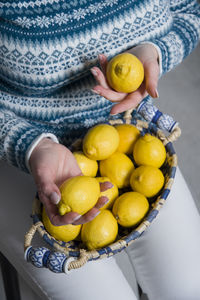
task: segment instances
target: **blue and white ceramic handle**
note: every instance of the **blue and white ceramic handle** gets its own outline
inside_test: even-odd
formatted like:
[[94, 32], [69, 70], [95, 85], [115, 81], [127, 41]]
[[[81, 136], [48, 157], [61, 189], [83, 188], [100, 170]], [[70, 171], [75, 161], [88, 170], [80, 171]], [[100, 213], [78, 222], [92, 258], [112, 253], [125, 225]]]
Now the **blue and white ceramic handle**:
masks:
[[47, 268], [51, 271], [55, 273], [64, 273], [68, 274], [69, 273], [69, 269], [68, 268], [70, 263], [71, 263], [78, 258], [70, 256], [67, 256], [65, 253], [61, 252], [50, 251], [48, 248], [44, 247], [35, 247], [31, 246], [31, 243], [34, 236], [38, 229], [39, 228], [40, 228], [42, 224], [41, 222], [37, 222], [36, 224], [33, 224], [25, 236], [24, 247], [24, 257], [26, 261], [32, 263], [35, 267], [40, 268]]
[[75, 260], [75, 258], [73, 257], [67, 257], [64, 253], [51, 251], [48, 248], [44, 247], [37, 247], [35, 248], [31, 246], [29, 246], [25, 251], [24, 256], [26, 261], [32, 263], [35, 267], [40, 268], [47, 268], [51, 271], [55, 273], [64, 273], [68, 274], [69, 272], [68, 267], [70, 263], [71, 262]]
[[159, 111], [158, 108], [147, 101], [142, 101], [137, 108], [137, 112], [148, 122], [154, 123], [162, 130], [164, 130], [170, 133], [178, 126], [178, 122], [174, 121], [172, 117]]

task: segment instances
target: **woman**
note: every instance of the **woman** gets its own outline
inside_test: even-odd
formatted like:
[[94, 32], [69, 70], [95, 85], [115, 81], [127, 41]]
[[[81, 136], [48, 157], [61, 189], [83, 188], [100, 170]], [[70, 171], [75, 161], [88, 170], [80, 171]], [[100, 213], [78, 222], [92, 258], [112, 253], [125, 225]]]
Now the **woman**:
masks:
[[[123, 1], [119, 0], [99, 1], [72, 1], [68, 3], [63, 0], [40, 0], [36, 1], [21, 1], [17, 3], [10, 1], [0, 3], [1, 15], [0, 27], [1, 25], [1, 59], [0, 82], [1, 108], [0, 112], [1, 128], [0, 154], [2, 159], [24, 171], [32, 174], [38, 190], [40, 199], [43, 203], [51, 221], [55, 225], [70, 224], [82, 224], [91, 220], [98, 214], [97, 206], [81, 217], [76, 213], [69, 213], [62, 217], [57, 214], [56, 205], [60, 199], [59, 185], [67, 178], [80, 175], [80, 170], [72, 154], [67, 147], [91, 126], [108, 120], [110, 114], [117, 114], [137, 106], [142, 100], [147, 101], [148, 94], [153, 98], [158, 97], [157, 86], [159, 76], [169, 71], [179, 63], [189, 54], [199, 41], [199, 6], [196, 1]], [[167, 204], [152, 226], [127, 252], [139, 283], [150, 299], [190, 299], [195, 300], [199, 298], [200, 261], [199, 257], [200, 241], [197, 231], [200, 220], [191, 196], [179, 170]], [[72, 272], [71, 276], [48, 274], [48, 281], [41, 270], [33, 272], [35, 278], [40, 278], [40, 286], [49, 299], [94, 299], [106, 299], [123, 297], [128, 300], [136, 297], [123, 276], [114, 259], [90, 263], [82, 269]], [[108, 87], [104, 74], [106, 58], [125, 51], [133, 53], [143, 62], [145, 73], [145, 81], [137, 91], [128, 95], [115, 92]], [[190, 241], [185, 241], [185, 230], [193, 232], [193, 236], [189, 235]], [[98, 54], [105, 54], [99, 56], [101, 70], [96, 66]], [[90, 289], [86, 288], [85, 277], [90, 283]], [[174, 208], [181, 206], [180, 215]], [[178, 231], [177, 219], [181, 225]], [[96, 78], [98, 85], [94, 84]]]

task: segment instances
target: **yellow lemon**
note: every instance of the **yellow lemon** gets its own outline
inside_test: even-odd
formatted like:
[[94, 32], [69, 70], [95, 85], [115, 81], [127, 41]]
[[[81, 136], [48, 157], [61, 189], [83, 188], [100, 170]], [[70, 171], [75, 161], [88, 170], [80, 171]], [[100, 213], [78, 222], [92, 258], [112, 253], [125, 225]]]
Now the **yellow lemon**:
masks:
[[104, 160], [100, 161], [100, 172], [101, 176], [104, 176], [110, 178], [111, 182], [114, 183], [120, 188], [128, 187], [129, 185], [130, 177], [134, 169], [134, 165], [130, 158], [125, 154], [120, 152], [116, 152], [113, 154], [108, 158]]
[[129, 53], [124, 53], [117, 55], [110, 60], [107, 65], [106, 72], [106, 77], [110, 86], [110, 87], [119, 92], [130, 93], [138, 89], [144, 79], [144, 70], [143, 65], [137, 57]]
[[129, 227], [134, 226], [141, 222], [141, 221], [144, 217], [148, 211], [149, 207], [149, 203], [147, 199], [143, 194], [136, 192], [127, 192], [118, 197], [114, 203], [112, 211], [119, 224], [124, 227]]
[[116, 238], [118, 233], [118, 224], [111, 211], [104, 209], [106, 210], [101, 210], [100, 214], [96, 216], [93, 220], [87, 223], [83, 224], [81, 232], [81, 238], [83, 242], [87, 247], [89, 250], [102, 248], [110, 244], [115, 241]]
[[136, 141], [140, 136], [140, 132], [134, 125], [130, 124], [120, 124], [115, 126], [116, 130], [117, 129], [119, 136], [119, 145], [117, 151], [117, 152], [121, 152], [127, 154], [132, 154], [133, 150], [133, 147]]
[[58, 203], [58, 207], [60, 215], [63, 215], [71, 211], [76, 212], [81, 215], [84, 214], [94, 206], [98, 200], [100, 193], [100, 186], [97, 180], [94, 178], [86, 176], [77, 176], [71, 178], [67, 180], [60, 186], [61, 198], [60, 202]]
[[81, 229], [81, 225], [74, 225], [70, 224], [61, 226], [54, 226], [51, 222], [47, 215], [44, 207], [43, 206], [42, 215], [42, 220], [45, 228], [51, 236], [53, 236], [55, 239], [66, 242], [73, 240], [79, 235]]
[[106, 124], [99, 124], [89, 129], [85, 136], [83, 140], [83, 151], [85, 155], [91, 159], [96, 160], [100, 160], [105, 159], [111, 155], [115, 152], [119, 144], [119, 135], [117, 131], [114, 127], [114, 126]]
[[86, 156], [84, 154], [82, 151], [74, 151], [73, 154], [82, 172], [82, 174], [86, 176], [95, 177], [97, 173], [98, 169], [98, 163], [94, 160], [90, 159]]
[[133, 156], [135, 161], [137, 165], [148, 165], [160, 168], [164, 162], [166, 158], [166, 150], [162, 142], [158, 138], [148, 133], [138, 139], [135, 144], [133, 150]]
[[157, 168], [152, 166], [140, 166], [133, 171], [130, 180], [130, 184], [133, 190], [138, 192], [141, 193], [147, 197], [152, 197], [158, 194], [158, 193], [162, 188], [164, 184], [164, 176], [160, 169]]
[[113, 203], [118, 196], [119, 194], [118, 188], [116, 184], [111, 182], [111, 181], [108, 177], [96, 177], [96, 179], [97, 179], [99, 183], [108, 182], [110, 182], [113, 184], [113, 187], [108, 189], [107, 190], [100, 193], [100, 198], [101, 196], [105, 196], [110, 200], [100, 209], [111, 209], [113, 204]]

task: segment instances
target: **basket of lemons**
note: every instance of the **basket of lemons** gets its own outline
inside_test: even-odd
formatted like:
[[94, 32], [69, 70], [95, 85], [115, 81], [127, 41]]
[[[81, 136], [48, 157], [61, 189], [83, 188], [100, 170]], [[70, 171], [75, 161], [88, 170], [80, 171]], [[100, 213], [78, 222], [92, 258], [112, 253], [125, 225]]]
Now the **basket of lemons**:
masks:
[[[32, 212], [33, 224], [25, 236], [25, 259], [37, 267], [45, 267], [56, 273], [67, 273], [73, 269], [79, 268], [87, 262], [112, 256], [130, 245], [148, 228], [159, 212], [168, 197], [174, 180], [177, 164], [177, 157], [172, 144], [180, 135], [180, 129], [177, 123], [170, 117], [161, 113], [156, 107], [145, 101], [141, 103], [137, 109], [138, 115], [142, 116], [143, 120], [132, 116], [132, 110], [127, 111], [121, 119], [113, 119], [105, 123], [95, 125], [88, 130], [84, 137], [72, 144], [72, 151], [82, 172], [83, 176], [71, 177], [60, 186], [61, 200], [58, 204], [58, 210], [61, 215], [73, 211], [83, 215], [94, 206], [100, 197], [107, 197], [108, 201], [100, 210], [99, 214], [91, 221], [82, 225], [72, 225], [56, 226], [52, 225], [42, 205], [37, 197], [34, 200]], [[50, 249], [46, 247], [35, 247], [31, 245], [33, 237], [37, 231]], [[100, 183], [110, 182], [110, 188], [104, 191], [100, 191]]]
[[[37, 267], [47, 267], [54, 272], [68, 272], [72, 269], [79, 268], [88, 261], [94, 260], [111, 256], [123, 250], [135, 241], [142, 234], [155, 218], [162, 207], [167, 198], [174, 180], [177, 164], [177, 156], [174, 150], [172, 142], [180, 135], [180, 130], [177, 125], [167, 137], [154, 123], [138, 120], [131, 124], [129, 116], [123, 120], [114, 120], [107, 124], [99, 124], [89, 129], [83, 139], [76, 142], [72, 148], [76, 160], [84, 175], [71, 178], [62, 184], [60, 188], [61, 194], [61, 200], [58, 205], [58, 212], [62, 215], [70, 211], [74, 211], [83, 214], [93, 207], [100, 196], [106, 196], [109, 200], [101, 209], [99, 215], [89, 222], [82, 225], [72, 225], [56, 226], [52, 225], [38, 198], [34, 199], [32, 215], [34, 223], [25, 237], [25, 257], [27, 261], [31, 262]], [[31, 242], [36, 230], [48, 245], [54, 248], [53, 252], [45, 247], [32, 247]], [[111, 187], [105, 191], [100, 191], [100, 182], [111, 182]]]

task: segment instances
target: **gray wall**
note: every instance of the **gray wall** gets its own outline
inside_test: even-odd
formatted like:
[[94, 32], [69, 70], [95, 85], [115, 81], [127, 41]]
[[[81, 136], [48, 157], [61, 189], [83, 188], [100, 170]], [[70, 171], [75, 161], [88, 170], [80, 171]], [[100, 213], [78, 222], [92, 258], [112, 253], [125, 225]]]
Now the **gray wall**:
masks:
[[154, 101], [156, 105], [162, 112], [172, 115], [178, 122], [182, 130], [182, 134], [178, 141], [176, 141], [174, 145], [178, 155], [178, 162], [184, 176], [192, 193], [199, 210], [200, 210], [200, 43], [197, 48], [183, 62], [170, 72], [163, 76], [160, 80], [158, 88], [160, 98]]

